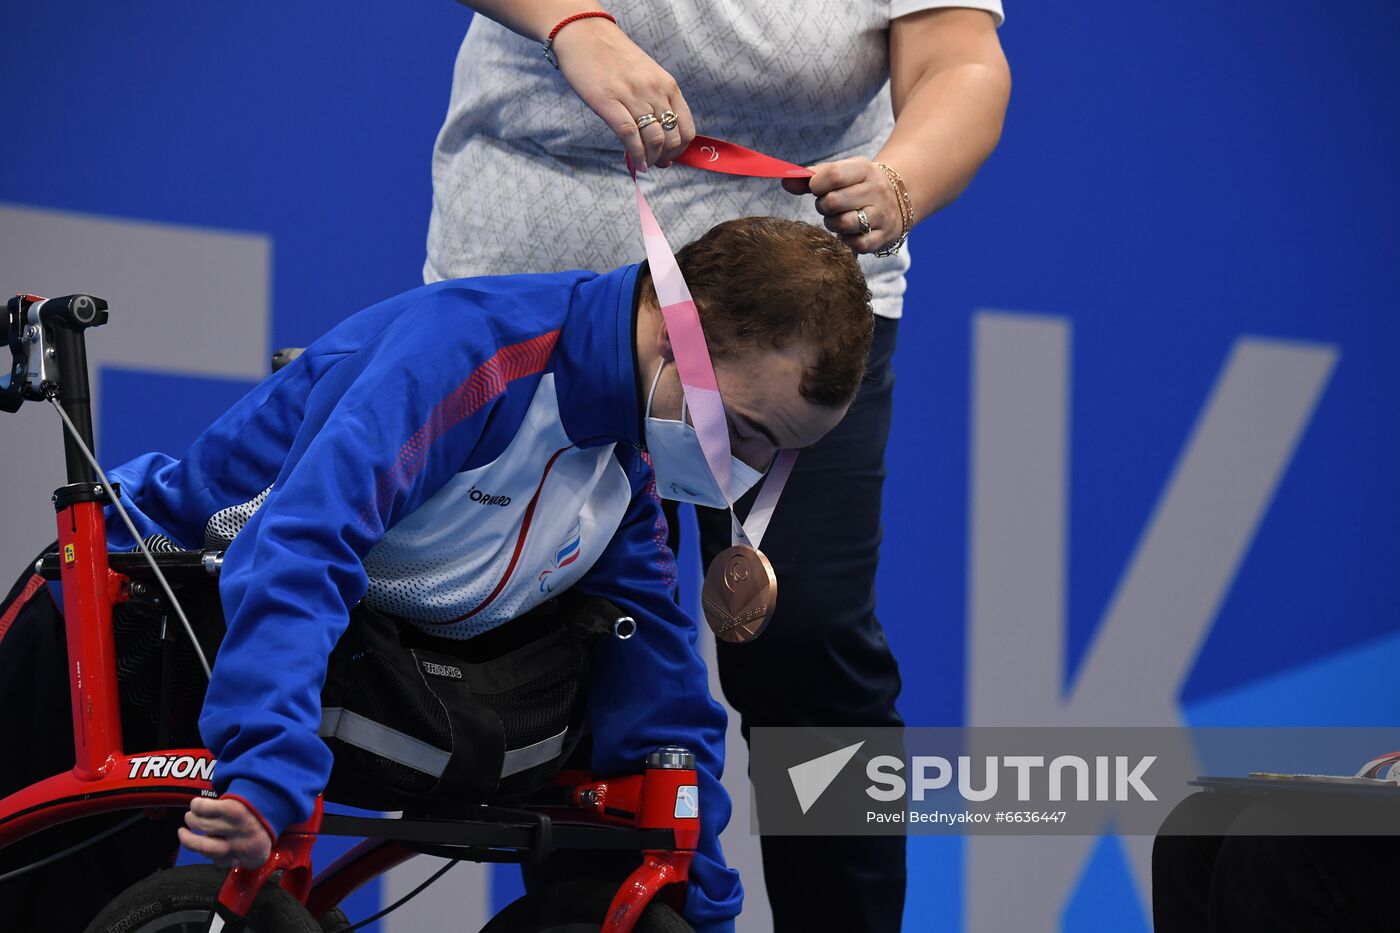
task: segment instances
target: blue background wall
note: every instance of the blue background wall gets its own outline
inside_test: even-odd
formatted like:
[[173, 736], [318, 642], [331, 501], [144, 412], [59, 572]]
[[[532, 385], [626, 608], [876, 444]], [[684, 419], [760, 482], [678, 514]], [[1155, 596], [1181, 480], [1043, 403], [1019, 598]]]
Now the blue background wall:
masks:
[[[963, 199], [919, 230], [900, 344], [897, 420], [890, 462], [880, 609], [905, 672], [904, 714], [915, 725], [957, 724], [964, 721], [971, 318], [982, 307], [1067, 317], [1074, 327], [1067, 650], [1071, 677], [1233, 341], [1244, 333], [1334, 344], [1341, 358], [1180, 696], [1188, 719], [1213, 723], [1393, 722], [1386, 666], [1400, 659], [1395, 630], [1400, 559], [1399, 433], [1400, 269], [1400, 123], [1397, 112], [1400, 6], [1369, 0], [1335, 11], [1300, 0], [1253, 3], [1009, 3], [1003, 38], [1016, 84], [1003, 144]], [[447, 101], [452, 60], [469, 16], [453, 2], [192, 4], [158, 0], [129, 4], [3, 1], [0, 18], [9, 63], [0, 74], [0, 202], [264, 233], [273, 239], [272, 346], [305, 343], [350, 311], [418, 283], [430, 200], [429, 153]], [[150, 381], [114, 373], [104, 385], [106, 462], [155, 446], [177, 451], [201, 421], [243, 387], [224, 380], [199, 396], [165, 385], [174, 410], [164, 424], [121, 413], [150, 400]], [[1144, 923], [1111, 842], [1100, 848], [1064, 916], [1066, 929], [1133, 929]], [[959, 844], [914, 844], [910, 912], [920, 928], [957, 928]]]

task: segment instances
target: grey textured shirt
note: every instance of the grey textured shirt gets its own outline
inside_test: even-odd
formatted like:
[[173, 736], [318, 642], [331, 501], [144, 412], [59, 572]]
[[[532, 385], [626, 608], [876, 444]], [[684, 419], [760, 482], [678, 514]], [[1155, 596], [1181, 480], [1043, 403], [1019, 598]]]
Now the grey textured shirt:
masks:
[[[475, 16], [457, 57], [450, 106], [433, 155], [433, 203], [424, 280], [581, 268], [605, 271], [645, 256], [620, 142], [541, 56], [540, 47], [483, 16]], [[1001, 0], [718, 0], [703, 3], [657, 0], [613, 0], [608, 8], [631, 38], [674, 76], [696, 120], [697, 130], [803, 165], [855, 156], [873, 157], [894, 127], [889, 86], [888, 32], [891, 19], [927, 8], [957, 6], [987, 9], [1001, 21]], [[810, 196], [791, 196], [773, 179], [749, 179], [677, 166], [640, 175], [644, 191], [674, 249], [721, 221], [747, 215], [770, 215], [821, 223]], [[909, 256], [908, 248], [894, 258], [861, 257], [877, 314], [899, 317]]]

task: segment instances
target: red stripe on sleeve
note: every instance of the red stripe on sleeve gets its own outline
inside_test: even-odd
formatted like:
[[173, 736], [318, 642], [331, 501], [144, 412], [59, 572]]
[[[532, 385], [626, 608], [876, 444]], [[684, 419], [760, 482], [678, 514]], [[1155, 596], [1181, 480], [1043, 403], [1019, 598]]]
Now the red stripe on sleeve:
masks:
[[500, 348], [477, 368], [451, 393], [436, 406], [421, 427], [402, 444], [393, 466], [378, 479], [376, 485], [376, 507], [381, 518], [387, 514], [396, 495], [407, 490], [426, 465], [428, 449], [451, 429], [476, 414], [489, 402], [503, 394], [509, 382], [543, 372], [559, 336], [557, 329], [526, 341]]

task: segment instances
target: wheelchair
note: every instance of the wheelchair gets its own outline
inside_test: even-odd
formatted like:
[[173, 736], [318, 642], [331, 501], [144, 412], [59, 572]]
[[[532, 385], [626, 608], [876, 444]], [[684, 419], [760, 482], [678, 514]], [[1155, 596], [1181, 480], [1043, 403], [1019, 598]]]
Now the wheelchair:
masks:
[[[285, 829], [263, 866], [221, 869], [205, 864], [160, 870], [131, 886], [96, 916], [87, 933], [304, 933], [354, 930], [382, 917], [442, 875], [455, 861], [535, 862], [562, 850], [611, 850], [640, 854], [640, 863], [621, 885], [570, 881], [524, 896], [488, 922], [482, 933], [601, 930], [605, 933], [680, 933], [691, 929], [678, 914], [699, 833], [697, 779], [693, 753], [670, 745], [653, 751], [634, 774], [607, 777], [574, 770], [561, 771], [548, 789], [514, 806], [464, 802], [443, 815], [361, 816], [325, 812], [319, 796], [310, 819]], [[155, 820], [171, 808], [185, 809], [193, 796], [212, 797], [213, 755], [202, 747], [164, 747], [175, 690], [169, 657], [182, 637], [208, 673], [203, 633], [186, 618], [175, 592], [207, 591], [221, 572], [221, 551], [108, 551], [103, 509], [117, 497], [92, 455], [93, 435], [85, 332], [108, 321], [106, 301], [80, 293], [53, 300], [25, 294], [9, 300], [0, 331], [11, 352], [11, 368], [0, 384], [0, 410], [14, 412], [25, 402], [48, 402], [64, 422], [67, 483], [54, 492], [59, 546], [34, 564], [37, 576], [61, 583], [73, 714], [74, 767], [0, 798], [0, 849], [68, 821], [120, 811]], [[160, 609], [162, 655], [159, 694], [161, 748], [133, 753], [124, 751], [113, 608], [140, 599]], [[451, 859], [436, 875], [388, 909], [352, 925], [337, 906], [350, 892], [419, 853]], [[322, 835], [357, 837], [362, 840], [332, 864], [313, 873], [311, 846]], [[68, 855], [82, 844], [7, 874], [14, 877]], [[181, 625], [165, 625], [173, 611]]]

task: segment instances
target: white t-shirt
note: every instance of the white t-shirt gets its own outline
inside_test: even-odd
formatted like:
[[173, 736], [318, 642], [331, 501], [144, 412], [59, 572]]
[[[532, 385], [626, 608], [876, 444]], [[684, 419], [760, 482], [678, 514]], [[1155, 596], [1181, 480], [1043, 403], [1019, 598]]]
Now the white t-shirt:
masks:
[[[457, 57], [450, 106], [433, 155], [434, 198], [424, 280], [580, 268], [604, 271], [645, 257], [636, 211], [619, 141], [541, 56], [540, 45], [476, 15]], [[801, 165], [876, 153], [894, 127], [888, 80], [888, 32], [891, 19], [933, 7], [970, 7], [988, 10], [1001, 22], [1002, 0], [713, 0], [704, 3], [661, 0], [612, 0], [607, 7], [630, 38], [674, 76], [695, 117], [698, 130]], [[643, 188], [674, 249], [696, 238], [719, 221], [747, 215], [770, 215], [821, 223], [810, 196], [790, 196], [775, 180], [740, 178], [678, 166], [641, 175]], [[910, 251], [892, 258], [861, 257], [877, 315], [899, 317]]]

